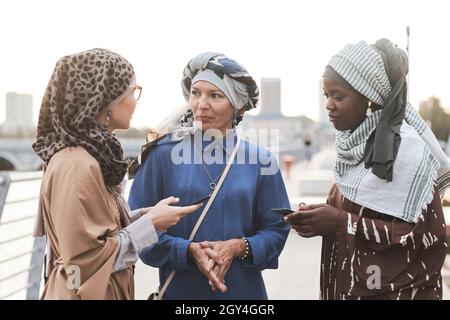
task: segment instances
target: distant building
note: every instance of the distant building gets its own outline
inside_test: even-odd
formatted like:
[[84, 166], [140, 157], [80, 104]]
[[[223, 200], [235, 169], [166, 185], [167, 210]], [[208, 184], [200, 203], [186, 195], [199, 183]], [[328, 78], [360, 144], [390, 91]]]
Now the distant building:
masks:
[[[256, 115], [244, 115], [244, 120], [239, 127], [244, 130], [251, 129], [256, 129], [262, 133], [264, 129], [270, 135], [271, 130], [277, 130], [279, 139], [279, 154], [292, 154], [297, 156], [298, 161], [304, 156], [301, 153], [305, 145], [303, 140], [305, 131], [313, 126], [314, 121], [304, 116], [286, 116], [281, 113], [281, 80], [278, 78], [262, 78], [260, 86], [260, 113]], [[269, 139], [268, 144], [274, 144]]]
[[450, 135], [450, 114], [443, 107], [439, 99], [435, 97], [431, 97], [425, 101], [421, 101], [419, 105], [419, 112], [422, 117], [427, 123], [431, 128], [434, 134], [441, 144], [444, 149]]
[[260, 108], [261, 110], [260, 115], [271, 116], [277, 117], [282, 116], [281, 109], [281, 79], [277, 78], [262, 78], [260, 85]]
[[6, 108], [5, 121], [1, 128], [1, 132], [8, 135], [21, 134], [29, 132], [34, 129], [33, 118], [33, 99], [32, 95], [28, 94], [21, 94], [13, 92], [7, 92], [6, 95]]

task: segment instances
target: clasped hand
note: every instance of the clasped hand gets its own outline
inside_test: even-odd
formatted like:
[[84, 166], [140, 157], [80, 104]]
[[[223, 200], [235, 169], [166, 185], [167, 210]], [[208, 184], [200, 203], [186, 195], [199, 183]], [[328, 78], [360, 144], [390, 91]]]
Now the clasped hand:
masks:
[[189, 246], [189, 251], [190, 255], [196, 264], [198, 268], [208, 279], [210, 287], [213, 291], [218, 290], [223, 293], [227, 291], [227, 287], [225, 283], [225, 277], [234, 259], [240, 256], [245, 249], [245, 242], [240, 239], [231, 239], [224, 241], [214, 241], [216, 242], [205, 241], [197, 243], [193, 241]]

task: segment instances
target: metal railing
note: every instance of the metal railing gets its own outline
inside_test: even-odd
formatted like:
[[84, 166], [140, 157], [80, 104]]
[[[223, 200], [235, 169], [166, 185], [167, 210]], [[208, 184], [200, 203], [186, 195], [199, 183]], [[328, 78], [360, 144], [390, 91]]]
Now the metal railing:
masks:
[[[16, 263], [17, 267], [12, 268], [12, 270], [7, 270], [9, 274], [0, 276], [0, 288], [5, 288], [3, 283], [22, 276], [27, 278], [26, 284], [23, 284], [18, 281], [12, 282], [17, 284], [17, 286], [12, 285], [7, 286], [9, 291], [0, 293], [0, 300], [9, 298], [21, 292], [26, 291], [26, 299], [38, 299], [40, 290], [42, 267], [43, 269], [43, 257], [45, 249], [45, 240], [43, 236], [42, 238], [33, 238], [33, 244], [31, 249], [20, 251], [8, 257], [4, 257], [0, 254], [0, 268], [6, 264], [12, 264]], [[41, 180], [41, 173], [31, 177], [17, 177], [11, 178], [9, 173], [4, 171], [0, 171], [0, 227], [7, 227], [13, 229], [20, 223], [31, 220], [35, 218], [35, 213], [26, 215], [22, 217], [6, 221], [2, 221], [3, 213], [9, 206], [25, 203], [31, 201], [38, 201], [38, 196], [27, 197], [7, 201], [7, 196], [10, 189], [11, 185], [23, 182], [37, 181]], [[15, 235], [0, 241], [0, 246], [13, 245], [19, 241], [27, 238], [31, 239], [32, 235], [31, 229], [20, 233], [19, 235]], [[30, 255], [30, 262], [25, 266], [19, 264], [19, 260]]]

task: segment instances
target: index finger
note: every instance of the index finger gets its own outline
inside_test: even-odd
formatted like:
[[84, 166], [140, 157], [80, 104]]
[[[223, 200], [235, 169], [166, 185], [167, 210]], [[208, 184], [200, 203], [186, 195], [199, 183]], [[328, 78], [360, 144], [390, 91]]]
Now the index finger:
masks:
[[318, 203], [320, 204], [307, 204], [309, 205], [303, 204], [300, 209], [300, 204], [299, 206], [299, 210], [302, 211], [307, 211], [312, 210], [326, 206], [326, 204], [322, 203]]
[[299, 210], [306, 205], [304, 202], [300, 202], [298, 206], [298, 210]]
[[216, 288], [222, 292], [223, 294], [227, 289], [227, 287], [219, 280], [217, 276], [212, 269], [208, 274], [208, 277], [211, 282], [212, 283], [214, 288]]
[[202, 203], [197, 204], [188, 206], [180, 207], [175, 207], [180, 210], [179, 211], [182, 217], [183, 217], [195, 211], [201, 207], [202, 205]]
[[314, 213], [310, 211], [303, 211], [301, 212], [297, 212], [293, 213], [286, 217], [288, 222], [295, 223], [293, 224], [298, 223], [305, 222], [309, 220], [313, 217]]

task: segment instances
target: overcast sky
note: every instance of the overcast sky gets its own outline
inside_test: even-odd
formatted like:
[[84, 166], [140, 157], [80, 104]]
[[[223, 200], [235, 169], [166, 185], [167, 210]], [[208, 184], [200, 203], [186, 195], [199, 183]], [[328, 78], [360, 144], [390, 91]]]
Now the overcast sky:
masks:
[[61, 56], [96, 47], [103, 47], [120, 53], [134, 65], [138, 81], [143, 87], [143, 94], [132, 122], [134, 126], [153, 126], [183, 102], [180, 81], [182, 70], [189, 59], [203, 51], [221, 52], [245, 66], [259, 83], [261, 77], [280, 77], [282, 82], [282, 112], [287, 115], [305, 115], [317, 120], [318, 114], [319, 80], [328, 59], [346, 44], [364, 40], [371, 43], [382, 37], [389, 38], [402, 48], [406, 48], [406, 26], [410, 25], [410, 101], [415, 104], [431, 95], [439, 96], [446, 106], [450, 106], [450, 87], [448, 79], [450, 72], [450, 36], [449, 11], [445, 1], [399, 1], [395, 0], [349, 1], [228, 0], [224, 1], [206, 0], [163, 1], [117, 0], [37, 0], [0, 1], [0, 42], [0, 123], [4, 120], [4, 94], [8, 91], [34, 94], [35, 122], [41, 99], [55, 63]]

